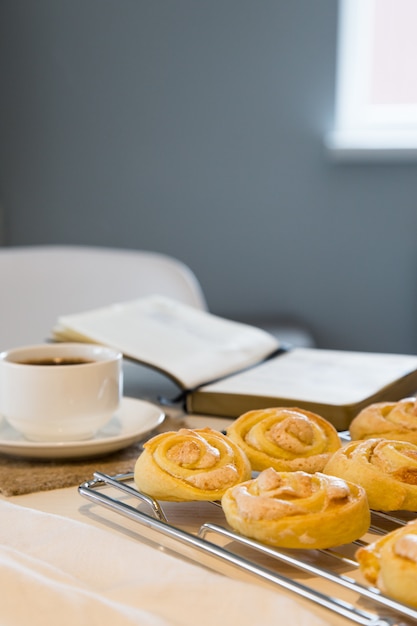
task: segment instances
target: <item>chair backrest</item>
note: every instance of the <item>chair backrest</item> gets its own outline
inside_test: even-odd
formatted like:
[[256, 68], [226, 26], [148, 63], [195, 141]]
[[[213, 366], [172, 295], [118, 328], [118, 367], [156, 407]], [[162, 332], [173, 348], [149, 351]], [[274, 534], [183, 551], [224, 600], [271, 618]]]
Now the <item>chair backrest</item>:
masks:
[[23, 344], [42, 342], [49, 338], [51, 329], [59, 316], [81, 311], [156, 293], [168, 296], [201, 309], [207, 309], [206, 303], [200, 284], [191, 269], [179, 260], [160, 253], [99, 247], [55, 245], [54, 246], [0, 247], [0, 350]]

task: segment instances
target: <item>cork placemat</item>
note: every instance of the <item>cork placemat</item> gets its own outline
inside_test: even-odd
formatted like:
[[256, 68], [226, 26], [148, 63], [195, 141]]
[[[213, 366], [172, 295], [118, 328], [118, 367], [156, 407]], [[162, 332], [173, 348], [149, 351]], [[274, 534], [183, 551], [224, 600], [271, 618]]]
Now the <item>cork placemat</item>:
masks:
[[44, 491], [78, 485], [87, 480], [92, 479], [95, 471], [99, 471], [111, 475], [133, 471], [134, 465], [141, 451], [141, 443], [131, 445], [125, 449], [103, 457], [89, 459], [75, 460], [38, 461], [0, 455], [0, 493], [5, 496], [21, 495], [39, 491]]

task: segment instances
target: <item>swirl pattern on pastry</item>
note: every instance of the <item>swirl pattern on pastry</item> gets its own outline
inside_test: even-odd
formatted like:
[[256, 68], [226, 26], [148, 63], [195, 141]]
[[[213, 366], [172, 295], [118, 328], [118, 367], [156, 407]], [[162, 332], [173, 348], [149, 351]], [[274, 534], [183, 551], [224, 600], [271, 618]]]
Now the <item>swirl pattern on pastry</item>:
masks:
[[219, 431], [208, 428], [191, 430], [183, 428], [178, 431], [161, 433], [144, 443], [144, 450], [135, 464], [134, 477], [137, 488], [156, 499], [172, 501], [215, 500], [220, 499], [226, 489], [249, 478], [251, 474], [250, 464], [243, 451]]
[[260, 471], [272, 467], [278, 471], [305, 471], [311, 473], [321, 471], [333, 452], [342, 447], [336, 430], [332, 424], [317, 414], [297, 408], [273, 408], [250, 411], [242, 415], [230, 425], [227, 431], [228, 436], [244, 450], [251, 464], [253, 470]]
[[359, 538], [368, 530], [370, 522], [370, 513], [365, 492], [362, 488], [341, 479], [319, 473], [311, 474], [302, 471], [282, 472], [270, 468], [260, 473], [257, 478], [242, 483], [227, 490], [222, 499], [222, 507], [229, 525], [243, 535], [247, 536], [276, 547], [310, 549], [326, 548], [350, 542]]
[[413, 520], [404, 526], [388, 533], [374, 542], [357, 550], [356, 555], [361, 572], [369, 583], [378, 587], [382, 592], [399, 601], [417, 608], [416, 582], [417, 578], [417, 520]]
[[383, 402], [371, 404], [363, 409], [358, 414], [352, 421], [349, 428], [350, 435], [352, 440], [356, 440], [374, 438], [382, 438], [401, 441], [407, 441], [417, 445], [417, 404], [415, 398], [407, 398], [396, 402]]
[[333, 455], [323, 470], [324, 473], [340, 477], [360, 485], [365, 489], [371, 509], [387, 511], [400, 510], [417, 511], [417, 446], [411, 443], [378, 438], [351, 442], [347, 444]]

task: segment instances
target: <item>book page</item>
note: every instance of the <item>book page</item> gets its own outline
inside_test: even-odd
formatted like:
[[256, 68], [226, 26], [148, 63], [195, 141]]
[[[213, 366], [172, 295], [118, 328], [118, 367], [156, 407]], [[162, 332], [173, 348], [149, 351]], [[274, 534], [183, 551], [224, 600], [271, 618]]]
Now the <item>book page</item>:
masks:
[[262, 363], [256, 367], [202, 387], [198, 390], [198, 394], [231, 394], [288, 399], [330, 405], [345, 405], [358, 403], [380, 391], [385, 387], [415, 371], [417, 367], [417, 357], [412, 355], [384, 354], [303, 348], [294, 349]]
[[279, 341], [267, 332], [255, 327], [225, 319], [165, 297], [156, 295], [77, 314], [60, 317], [53, 331], [54, 338], [61, 340], [91, 341], [119, 349], [125, 356], [152, 366], [166, 373], [185, 389], [189, 389], [235, 372], [260, 362], [279, 348]]

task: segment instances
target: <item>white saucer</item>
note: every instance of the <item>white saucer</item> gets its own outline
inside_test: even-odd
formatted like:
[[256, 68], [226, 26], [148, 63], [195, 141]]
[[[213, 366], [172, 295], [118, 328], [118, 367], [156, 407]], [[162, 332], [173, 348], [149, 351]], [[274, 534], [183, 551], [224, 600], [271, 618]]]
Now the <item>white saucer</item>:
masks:
[[32, 442], [27, 440], [13, 428], [0, 415], [0, 453], [30, 458], [47, 459], [71, 459], [97, 456], [116, 451], [126, 447], [142, 438], [149, 432], [161, 424], [166, 417], [159, 407], [146, 401], [128, 397], [124, 397], [119, 410], [109, 423], [98, 432], [94, 438], [82, 441], [56, 442]]

